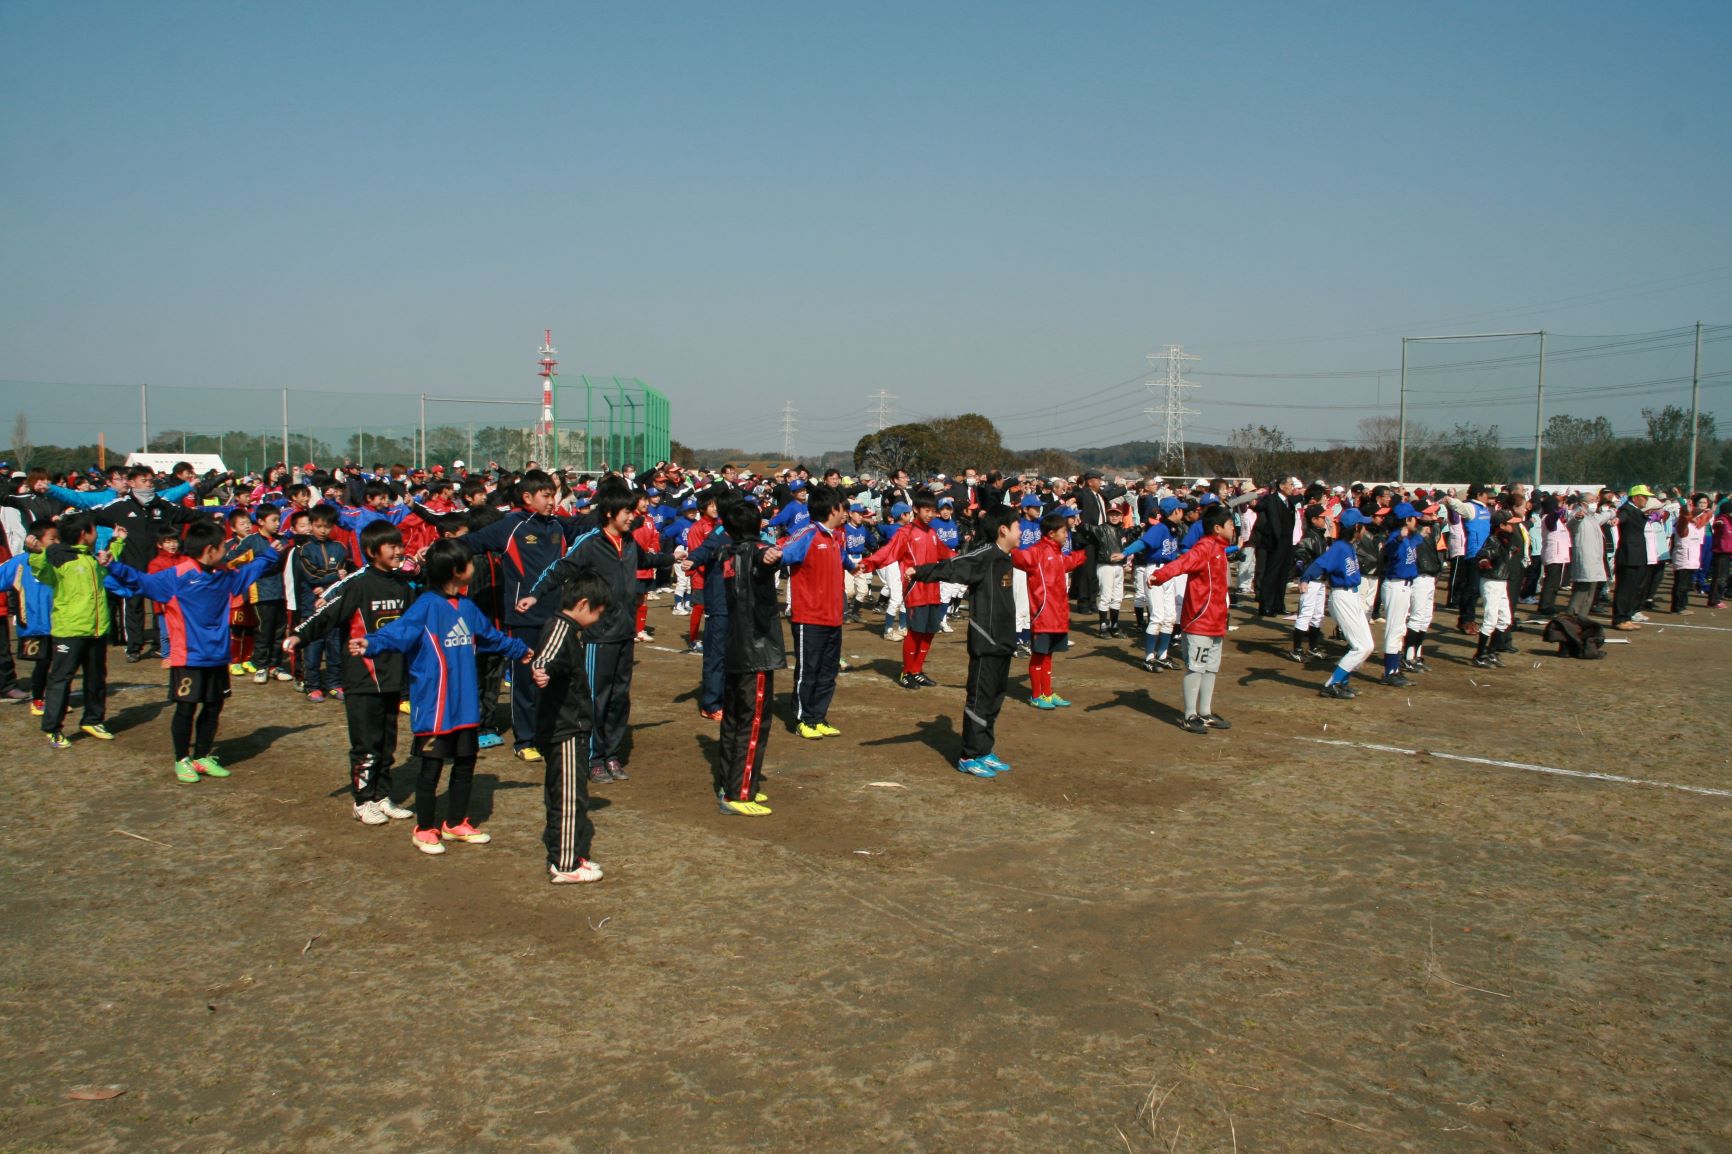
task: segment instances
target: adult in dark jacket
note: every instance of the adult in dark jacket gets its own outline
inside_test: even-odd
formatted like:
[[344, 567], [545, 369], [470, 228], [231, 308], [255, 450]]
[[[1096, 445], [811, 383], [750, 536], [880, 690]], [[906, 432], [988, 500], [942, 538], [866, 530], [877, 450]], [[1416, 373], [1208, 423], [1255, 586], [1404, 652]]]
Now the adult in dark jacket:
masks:
[[1299, 483], [1295, 478], [1287, 478], [1262, 495], [1253, 505], [1257, 515], [1250, 540], [1256, 553], [1258, 616], [1285, 617], [1285, 589], [1293, 574], [1294, 499]]
[[585, 656], [593, 701], [593, 720], [590, 739], [590, 780], [598, 784], [627, 780], [625, 739], [629, 729], [630, 695], [634, 665], [635, 621], [639, 569], [673, 564], [672, 554], [643, 552], [630, 532], [638, 495], [627, 488], [610, 486], [602, 489], [597, 508], [599, 527], [579, 536], [563, 556], [542, 572], [515, 603], [518, 613], [530, 611], [541, 598], [557, 605], [560, 587], [587, 569], [601, 577], [610, 591], [609, 605], [596, 624], [584, 630]]
[[[209, 513], [169, 503], [156, 495], [154, 470], [144, 466], [135, 466], [128, 472], [130, 491], [126, 496], [93, 510], [91, 514], [97, 523], [126, 530], [126, 535], [114, 552], [116, 559], [138, 571], [147, 571], [157, 549], [161, 526], [178, 527], [209, 518]], [[125, 645], [127, 662], [136, 662], [144, 656], [145, 632], [145, 597], [141, 594], [124, 598], [122, 637]]]
[[1646, 538], [1647, 506], [1652, 499], [1652, 491], [1645, 484], [1631, 487], [1626, 503], [1619, 507], [1616, 516], [1618, 539], [1614, 560], [1613, 627], [1621, 631], [1632, 631], [1641, 627], [1632, 620], [1640, 608], [1646, 587], [1648, 562]]
[[1089, 553], [1089, 563], [1073, 574], [1071, 591], [1074, 603], [1082, 611], [1095, 609], [1099, 594], [1099, 580], [1095, 572], [1095, 567], [1108, 563], [1108, 558], [1117, 551], [1117, 537], [1109, 521], [1108, 505], [1126, 492], [1121, 485], [1108, 486], [1099, 472], [1090, 470], [1082, 476], [1079, 488], [1073, 491], [1081, 518], [1081, 527], [1078, 535]]

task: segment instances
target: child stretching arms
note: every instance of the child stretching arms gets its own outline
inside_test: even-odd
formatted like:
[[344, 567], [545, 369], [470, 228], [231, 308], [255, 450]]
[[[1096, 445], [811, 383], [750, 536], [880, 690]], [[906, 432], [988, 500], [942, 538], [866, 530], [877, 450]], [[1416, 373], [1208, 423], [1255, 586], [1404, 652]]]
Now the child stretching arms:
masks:
[[[175, 757], [174, 774], [182, 784], [198, 783], [200, 775], [223, 779], [231, 775], [212, 752], [226, 693], [230, 687], [230, 600], [265, 575], [280, 568], [283, 558], [273, 549], [264, 547], [254, 559], [235, 569], [218, 568], [225, 550], [221, 525], [211, 521], [195, 521], [188, 527], [183, 542], [184, 555], [192, 562], [151, 573], [138, 571], [116, 560], [110, 564], [110, 576], [129, 589], [128, 596], [141, 594], [164, 605], [163, 635], [170, 664], [169, 698], [176, 706], [170, 725]], [[113, 539], [124, 542], [126, 529], [117, 526]]]
[[598, 881], [604, 876], [600, 865], [588, 859], [595, 829], [588, 816], [589, 744], [593, 711], [593, 692], [586, 675], [585, 649], [580, 632], [596, 624], [613, 597], [606, 581], [592, 570], [583, 570], [561, 588], [559, 611], [543, 626], [532, 665], [532, 676], [537, 686], [535, 736], [545, 760], [544, 798], [546, 819], [543, 836], [551, 884], [580, 884]]
[[[421, 760], [416, 791], [414, 846], [426, 854], [443, 854], [445, 839], [483, 845], [492, 839], [470, 823], [468, 811], [480, 726], [476, 650], [501, 653], [509, 660], [530, 661], [530, 650], [521, 640], [501, 634], [474, 604], [464, 597], [473, 572], [471, 552], [459, 539], [445, 538], [430, 545], [423, 560], [424, 591], [403, 616], [374, 632], [349, 640], [347, 652], [356, 657], [389, 652], [409, 654], [410, 718], [414, 752]], [[452, 763], [445, 824], [436, 821], [436, 795], [444, 761]]]
[[1176, 560], [1150, 574], [1151, 584], [1159, 585], [1189, 573], [1184, 602], [1182, 626], [1187, 667], [1182, 686], [1185, 716], [1181, 727], [1194, 734], [1206, 734], [1210, 728], [1229, 729], [1230, 724], [1213, 711], [1212, 694], [1223, 656], [1227, 623], [1228, 569], [1226, 550], [1234, 535], [1232, 515], [1225, 506], [1213, 505], [1202, 514], [1203, 536]]
[[[1014, 568], [1027, 574], [1032, 638], [1029, 673], [1032, 706], [1046, 711], [1072, 704], [1054, 693], [1051, 678], [1053, 654], [1068, 648], [1069, 610], [1067, 579], [1069, 573], [1087, 563], [1089, 556], [1086, 550], [1063, 553], [1068, 532], [1068, 522], [1065, 513], [1051, 512], [1040, 519], [1041, 538], [1033, 545], [1012, 554]], [[1113, 563], [1122, 562], [1123, 554], [1112, 554]]]

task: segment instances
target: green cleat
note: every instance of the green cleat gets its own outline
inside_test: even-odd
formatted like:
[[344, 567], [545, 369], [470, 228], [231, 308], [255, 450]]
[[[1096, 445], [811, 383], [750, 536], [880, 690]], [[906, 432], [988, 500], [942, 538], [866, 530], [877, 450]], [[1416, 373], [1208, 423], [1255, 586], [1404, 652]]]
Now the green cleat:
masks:
[[57, 731], [48, 734], [47, 739], [48, 743], [53, 749], [62, 750], [70, 748], [71, 742], [65, 737], [63, 733]]
[[179, 782], [187, 784], [194, 784], [198, 782], [200, 777], [196, 764], [190, 757], [176, 761], [174, 768], [175, 777]]
[[1050, 694], [1048, 699], [1053, 707], [1058, 708], [1063, 708], [1070, 707], [1072, 703], [1055, 694]]
[[99, 723], [81, 726], [81, 732], [95, 739], [106, 741], [114, 740], [114, 735], [103, 725]]
[[208, 755], [204, 757], [191, 759], [193, 765], [198, 772], [213, 778], [226, 778], [231, 776], [231, 772], [221, 764], [214, 755]]

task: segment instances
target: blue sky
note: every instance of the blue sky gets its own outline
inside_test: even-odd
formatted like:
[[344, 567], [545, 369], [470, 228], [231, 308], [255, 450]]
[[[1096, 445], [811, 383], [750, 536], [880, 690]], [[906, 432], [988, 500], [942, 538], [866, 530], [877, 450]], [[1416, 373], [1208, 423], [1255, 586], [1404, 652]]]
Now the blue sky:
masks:
[[[295, 6], [65, 4], [0, 6], [0, 379], [531, 396], [539, 330], [552, 326], [566, 371], [639, 375], [671, 396], [676, 437], [697, 445], [777, 446], [780, 404], [799, 405], [803, 451], [852, 445], [873, 390], [898, 393], [900, 413], [1001, 412], [1012, 443], [1106, 444], [1147, 430], [1135, 384], [1147, 351], [1174, 341], [1201, 355], [1201, 372], [1266, 373], [1394, 367], [1402, 332], [1543, 327], [1567, 333], [1625, 333], [1732, 319], [1732, 7], [1722, 4], [1197, 5], [1103, 4], [300, 4]], [[1355, 414], [1301, 405], [1390, 401], [1395, 381], [1200, 377], [1198, 429], [1269, 420], [1304, 438], [1330, 436]], [[1605, 364], [1597, 383], [1646, 380], [1647, 367]], [[1626, 427], [1641, 396], [1600, 406]], [[1710, 350], [1732, 369], [1732, 341]]]

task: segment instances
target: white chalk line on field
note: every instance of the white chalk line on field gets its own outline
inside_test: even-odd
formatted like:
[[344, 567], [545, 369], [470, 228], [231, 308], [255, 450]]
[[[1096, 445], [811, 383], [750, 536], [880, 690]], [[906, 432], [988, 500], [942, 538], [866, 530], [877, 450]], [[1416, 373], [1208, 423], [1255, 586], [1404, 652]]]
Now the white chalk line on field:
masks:
[[1473, 764], [1521, 770], [1551, 775], [1668, 789], [1710, 796], [1732, 798], [1732, 790], [1640, 779], [1599, 772], [1574, 770], [1427, 750], [1419, 750], [1372, 743], [1304, 737], [1302, 741], [1336, 747], [1353, 748], [1411, 756], [1425, 755], [1431, 757]]

